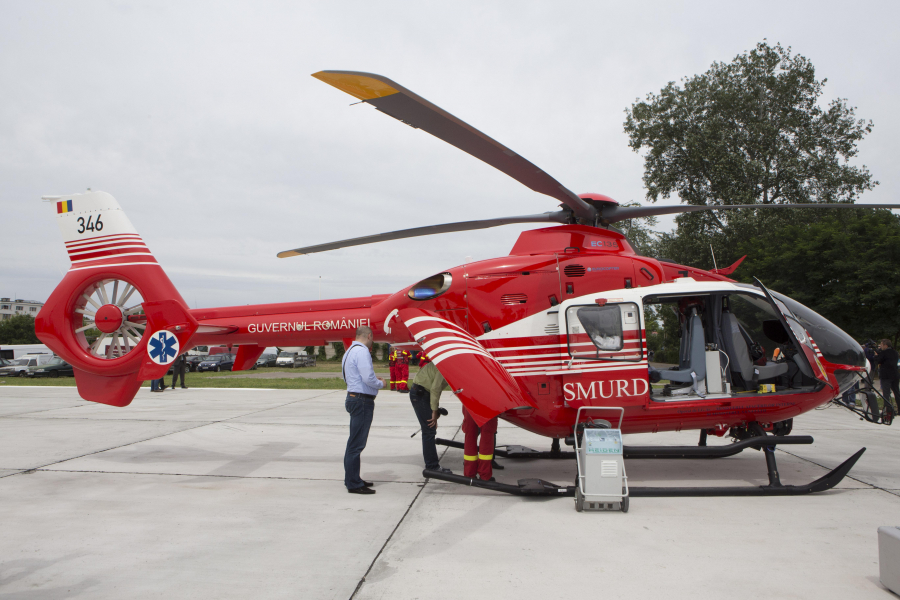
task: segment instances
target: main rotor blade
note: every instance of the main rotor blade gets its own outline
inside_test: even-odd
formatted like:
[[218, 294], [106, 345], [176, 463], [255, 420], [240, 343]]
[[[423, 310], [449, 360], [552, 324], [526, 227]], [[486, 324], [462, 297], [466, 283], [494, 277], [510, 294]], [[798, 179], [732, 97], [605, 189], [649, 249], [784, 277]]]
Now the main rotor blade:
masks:
[[593, 225], [597, 215], [597, 210], [538, 167], [500, 143], [423, 98], [384, 76], [369, 73], [346, 71], [320, 71], [312, 76], [373, 106], [380, 111], [417, 129], [421, 129], [496, 168], [534, 191], [555, 198], [567, 206], [580, 218]]
[[539, 214], [452, 223], [414, 228], [355, 238], [346, 240], [299, 248], [278, 253], [279, 258], [302, 255], [367, 244], [443, 233], [466, 231], [488, 228], [510, 224], [523, 223], [566, 223], [571, 216], [568, 211], [559, 211]]
[[705, 205], [701, 206], [689, 205], [628, 207], [616, 206], [603, 207], [601, 210], [600, 223], [611, 224], [629, 219], [669, 214], [674, 214], [714, 210], [773, 208], [867, 208], [900, 209], [900, 204], [861, 204], [839, 203], [805, 203], [803, 204], [751, 204], [729, 205]]

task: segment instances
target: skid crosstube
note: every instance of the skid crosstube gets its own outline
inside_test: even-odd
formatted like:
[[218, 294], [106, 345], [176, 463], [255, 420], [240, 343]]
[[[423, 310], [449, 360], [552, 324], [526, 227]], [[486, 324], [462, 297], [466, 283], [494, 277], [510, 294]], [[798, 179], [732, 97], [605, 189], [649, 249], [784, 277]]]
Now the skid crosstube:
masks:
[[[774, 446], [782, 444], [812, 444], [814, 440], [811, 436], [757, 436], [725, 445], [709, 446], [623, 446], [623, 454], [625, 459], [652, 458], [720, 458], [735, 455], [747, 448], [759, 448], [763, 446]], [[574, 459], [576, 453], [569, 451], [538, 451], [522, 446], [510, 446], [505, 449], [497, 448], [494, 455], [504, 458], [517, 459], [559, 459], [563, 458]], [[462, 449], [465, 444], [457, 441], [435, 438], [436, 444]]]

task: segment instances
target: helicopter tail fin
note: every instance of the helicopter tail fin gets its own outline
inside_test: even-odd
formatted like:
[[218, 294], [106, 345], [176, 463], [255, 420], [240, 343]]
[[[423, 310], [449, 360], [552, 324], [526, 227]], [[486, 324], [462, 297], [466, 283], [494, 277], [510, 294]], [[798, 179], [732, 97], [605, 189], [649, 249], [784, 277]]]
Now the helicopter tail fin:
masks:
[[162, 377], [198, 326], [180, 295], [115, 199], [109, 194], [97, 191], [74, 195], [43, 197], [53, 208], [72, 266], [40, 311], [35, 321], [36, 334], [43, 343], [73, 366], [79, 393], [83, 399], [118, 406], [129, 404], [144, 380]]
[[511, 410], [532, 408], [536, 405], [521, 389], [509, 373], [484, 348], [479, 342], [460, 327], [426, 310], [409, 308], [400, 310], [399, 317], [429, 358], [439, 370], [479, 426], [501, 413]]

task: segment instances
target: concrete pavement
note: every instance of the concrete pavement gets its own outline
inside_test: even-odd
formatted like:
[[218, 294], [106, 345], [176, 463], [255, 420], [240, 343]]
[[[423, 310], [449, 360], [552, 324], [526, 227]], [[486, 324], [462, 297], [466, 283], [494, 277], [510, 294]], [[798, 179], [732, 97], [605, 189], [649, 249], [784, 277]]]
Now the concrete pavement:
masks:
[[[616, 598], [847, 598], [894, 598], [878, 581], [876, 527], [900, 522], [900, 430], [859, 422], [854, 415], [836, 408], [813, 412], [795, 420], [795, 433], [814, 435], [817, 443], [777, 452], [783, 483], [801, 483], [817, 478], [864, 445], [869, 449], [839, 488], [823, 494], [792, 498], [634, 498], [629, 513], [576, 513], [571, 499], [525, 499], [423, 479], [419, 437], [409, 438], [418, 426], [405, 394], [380, 393], [372, 432], [363, 459], [363, 475], [376, 482], [376, 496], [347, 495], [342, 484], [342, 456], [348, 428], [342, 392], [321, 390], [172, 390], [158, 395], [142, 390], [131, 406], [119, 409], [81, 401], [73, 388], [0, 388], [0, 598], [460, 598], [464, 597], [535, 598], [564, 595]], [[627, 461], [630, 485], [757, 485], [766, 482], [765, 462], [759, 452], [749, 451], [720, 460]], [[508, 468], [495, 474], [501, 482], [536, 476], [565, 485], [575, 479], [572, 461], [501, 461]], [[695, 444], [697, 432], [627, 435], [628, 444]], [[548, 440], [502, 423], [497, 442], [549, 448]], [[459, 439], [460, 404], [450, 395], [438, 435]], [[445, 450], [442, 463], [460, 473], [461, 450]]]

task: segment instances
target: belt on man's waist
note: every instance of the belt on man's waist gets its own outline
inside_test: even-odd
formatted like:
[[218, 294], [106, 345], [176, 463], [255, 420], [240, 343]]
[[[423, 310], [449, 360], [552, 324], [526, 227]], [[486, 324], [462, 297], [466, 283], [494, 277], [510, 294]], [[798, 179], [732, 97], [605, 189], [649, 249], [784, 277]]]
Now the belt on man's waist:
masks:
[[426, 394], [430, 395], [430, 394], [429, 390], [418, 384], [414, 384], [410, 387], [410, 391], [419, 394]]
[[356, 398], [358, 397], [364, 399], [370, 399], [374, 400], [376, 396], [374, 395], [367, 394], [358, 392], [348, 392], [348, 396], [352, 398]]

